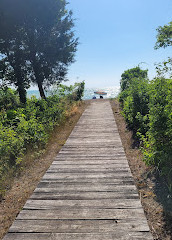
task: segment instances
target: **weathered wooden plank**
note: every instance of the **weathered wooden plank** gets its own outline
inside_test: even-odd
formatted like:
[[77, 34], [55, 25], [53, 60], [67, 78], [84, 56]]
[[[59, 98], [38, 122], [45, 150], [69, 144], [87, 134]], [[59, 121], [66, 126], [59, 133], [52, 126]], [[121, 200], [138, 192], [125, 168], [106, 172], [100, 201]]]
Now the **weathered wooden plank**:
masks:
[[121, 169], [76, 169], [78, 168], [72, 169], [60, 169], [57, 167], [52, 167], [52, 166], [46, 171], [48, 172], [65, 173], [78, 173], [82, 174], [87, 173], [98, 173], [102, 174], [100, 173], [106, 174], [110, 173], [115, 174], [122, 173], [120, 174], [124, 173], [124, 175], [130, 174], [129, 168], [128, 170], [127, 168]]
[[88, 161], [86, 162], [85, 160], [85, 163], [81, 161], [80, 160], [80, 164], [76, 162], [77, 163], [69, 162], [71, 161], [66, 162], [66, 164], [61, 163], [59, 166], [59, 161], [54, 161], [51, 166], [61, 168], [61, 169], [64, 168], [80, 168], [78, 169], [83, 168], [87, 168], [85, 169], [92, 168], [97, 168], [97, 167], [101, 169], [110, 168], [126, 168], [130, 169], [127, 163], [126, 162], [122, 163], [115, 162], [117, 163], [111, 162], [112, 163], [106, 162], [106, 165], [104, 162], [98, 161], [98, 165], [95, 161], [93, 162], [92, 160], [91, 164], [92, 163], [91, 165]]
[[113, 189], [102, 189], [99, 188], [95, 189], [97, 188], [91, 189], [93, 188], [83, 189], [84, 188], [76, 189], [72, 189], [74, 190], [66, 188], [62, 189], [52, 188], [39, 188], [37, 187], [34, 191], [34, 193], [55, 193], [55, 194], [59, 192], [60, 193], [65, 191], [65, 192], [67, 191], [69, 193], [75, 193], [77, 194], [79, 192], [89, 192], [91, 194], [93, 192], [107, 192], [107, 193], [111, 192], [116, 193], [116, 192], [118, 193], [122, 193], [126, 192], [128, 194], [134, 193], [137, 194], [137, 191], [135, 186], [125, 187], [125, 184], [124, 186], [120, 187], [122, 186], [117, 186]]
[[[66, 154], [75, 155], [73, 154], [81, 155], [79, 154], [83, 155], [87, 154], [89, 150], [89, 154], [100, 155], [105, 154], [107, 155], [112, 154], [112, 156], [115, 155], [116, 151], [122, 151], [124, 150], [120, 147], [121, 148], [117, 147], [119, 148], [113, 149], [110, 148], [105, 150], [105, 149], [98, 148], [90, 150], [90, 148], [88, 149], [78, 149], [80, 148], [72, 149], [64, 149], [59, 152], [60, 154], [64, 154], [62, 153]], [[108, 154], [106, 153], [107, 151], [108, 153]]]
[[[92, 181], [85, 179], [76, 179], [64, 180], [66, 179], [61, 180], [54, 178], [53, 179], [49, 178], [48, 179], [44, 179], [39, 183], [37, 187], [40, 188], [55, 188], [60, 186], [58, 185], [63, 185], [63, 187], [71, 186], [75, 187], [79, 187], [86, 186], [84, 187], [96, 186], [104, 188], [105, 184], [106, 185], [110, 187], [114, 186], [118, 188], [124, 185], [129, 186], [131, 186], [133, 185], [133, 181], [128, 180], [124, 181], [121, 179], [117, 179], [117, 181], [116, 181], [113, 179], [103, 179], [105, 180], [93, 179]], [[127, 187], [129, 188], [131, 187]]]
[[[78, 149], [82, 147], [84, 147], [87, 151], [92, 145], [92, 148], [96, 150], [97, 149], [103, 149], [103, 146], [105, 149], [105, 147], [110, 150], [113, 148], [114, 149], [121, 148], [120, 151], [116, 152], [119, 153], [117, 152], [124, 154], [124, 152], [120, 144], [115, 144], [115, 148], [113, 142], [109, 143], [104, 143], [103, 141], [95, 143], [96, 142], [91, 142], [85, 141], [81, 140], [83, 141], [74, 142], [73, 140], [73, 143], [67, 142], [66, 141], [65, 147], [69, 147], [69, 146], [73, 145], [73, 148], [78, 148]], [[106, 152], [109, 156], [111, 154], [108, 154], [108, 151]], [[88, 151], [87, 153], [89, 153]]]
[[151, 237], [149, 232], [131, 232], [123, 231], [119, 231], [117, 232], [105, 234], [103, 233], [83, 233], [79, 234], [71, 233], [10, 233], [3, 239], [6, 240], [53, 240], [152, 240], [152, 237]]
[[[99, 176], [92, 174], [84, 174], [84, 176], [81, 174], [76, 173], [67, 175], [63, 176], [62, 177], [63, 173], [59, 173], [61, 174], [52, 172], [48, 172], [45, 176], [40, 182], [40, 184], [36, 187], [41, 188], [47, 186], [47, 182], [49, 181], [49, 183], [50, 183], [48, 187], [55, 188], [59, 187], [58, 191], [62, 187], [58, 185], [64, 184], [64, 187], [68, 187], [65, 185], [75, 185], [77, 189], [83, 186], [84, 184], [87, 189], [91, 184], [93, 186], [92, 190], [93, 190], [97, 191], [95, 186], [99, 187], [101, 186], [103, 190], [103, 188], [107, 190], [110, 190], [113, 186], [115, 191], [117, 188], [118, 190], [123, 189], [133, 188], [135, 189], [137, 188], [133, 185], [133, 181], [129, 179], [127, 180], [124, 175], [124, 178], [122, 178], [122, 174], [117, 176], [113, 179], [113, 177], [106, 178], [104, 175], [100, 176]], [[106, 188], [105, 184], [109, 186]], [[128, 177], [127, 174], [126, 177]], [[47, 178], [45, 177], [48, 176]]]
[[96, 233], [112, 233], [118, 231], [124, 231], [141, 232], [150, 231], [146, 222], [142, 222], [142, 219], [134, 220], [131, 219], [130, 221], [123, 219], [124, 220], [119, 220], [113, 219], [115, 220], [16, 220], [11, 227], [10, 226], [9, 232], [24, 232], [53, 233], [89, 233], [87, 232]]
[[108, 167], [119, 168], [126, 168], [130, 169], [128, 165], [124, 159], [122, 162], [118, 161], [106, 160], [87, 160], [78, 159], [75, 161], [71, 159], [62, 160], [60, 159], [58, 160], [53, 161], [52, 165], [61, 168], [73, 167], [77, 168], [77, 167], [94, 168], [99, 167], [103, 169], [104, 168]]
[[[120, 145], [119, 140], [118, 142], [118, 138], [115, 138], [111, 135], [104, 135], [98, 134], [100, 135], [95, 136], [97, 135], [88, 136], [90, 135], [86, 136], [88, 135], [81, 136], [81, 134], [79, 137], [79, 135], [75, 137], [76, 136], [71, 136], [70, 139], [70, 141], [80, 141], [84, 141], [84, 140], [92, 142], [92, 141], [95, 142], [99, 142], [100, 140], [107, 141], [108, 138], [108, 141], [113, 141], [117, 144]], [[69, 143], [69, 140], [67, 140], [68, 141]]]
[[76, 185], [69, 186], [65, 185], [61, 186], [63, 185], [55, 184], [57, 185], [53, 187], [53, 184], [51, 184], [48, 186], [44, 184], [42, 184], [37, 187], [34, 192], [53, 192], [57, 190], [60, 191], [75, 191], [75, 192], [79, 191], [83, 192], [84, 191], [105, 191], [109, 192], [122, 191], [120, 192], [127, 191], [136, 191], [136, 187], [132, 185], [102, 185], [100, 186], [92, 185], [91, 188], [89, 184], [89, 186], [85, 186], [81, 185], [80, 186]]
[[86, 147], [81, 145], [79, 146], [67, 145], [69, 146], [64, 145], [63, 149], [59, 152], [68, 151], [78, 151], [76, 150], [81, 151], [94, 151], [92, 152], [99, 150], [104, 152], [107, 151], [115, 152], [116, 154], [116, 150], [120, 147], [123, 150], [121, 146], [119, 145], [112, 146], [114, 145], [108, 146], [104, 146], [100, 147], [96, 145], [92, 146], [93, 147], [89, 146], [86, 149]]
[[129, 174], [125, 172], [111, 172], [113, 173], [104, 172], [86, 173], [88, 172], [82, 173], [72, 173], [74, 172], [68, 173], [64, 173], [64, 176], [63, 173], [59, 173], [54, 171], [47, 171], [44, 176], [43, 179], [47, 177], [45, 176], [53, 177], [53, 176], [58, 179], [85, 179], [85, 180], [89, 179], [91, 181], [95, 179], [100, 180], [100, 181], [103, 180], [108, 179], [120, 181], [118, 180], [129, 180], [133, 179], [131, 174]]
[[53, 161], [52, 165], [61, 165], [61, 167], [66, 166], [72, 165], [73, 166], [80, 165], [78, 166], [83, 166], [87, 167], [92, 165], [95, 166], [99, 167], [101, 166], [103, 167], [107, 165], [110, 166], [114, 166], [121, 167], [125, 166], [129, 167], [127, 162], [126, 161], [125, 159], [123, 162], [107, 160], [83, 160], [71, 161], [73, 160], [61, 161], [60, 159], [58, 160]]
[[41, 181], [42, 182], [55, 182], [61, 184], [68, 183], [70, 185], [78, 182], [82, 184], [87, 183], [91, 184], [94, 183], [112, 184], [112, 183], [118, 185], [122, 185], [124, 184], [129, 185], [133, 184], [133, 179], [131, 177], [121, 178], [97, 178], [87, 179], [83, 177], [84, 178], [75, 178], [75, 177], [68, 179], [60, 179], [58, 178], [58, 174], [50, 173], [46, 173]]
[[97, 143], [97, 144], [93, 142], [91, 143], [83, 143], [83, 141], [80, 141], [78, 145], [73, 141], [73, 143], [69, 143], [67, 141], [63, 147], [65, 149], [63, 150], [68, 149], [84, 149], [95, 150], [99, 148], [103, 150], [103, 149], [105, 150], [109, 150], [107, 149], [111, 150], [115, 149], [120, 148], [122, 149], [122, 145], [121, 144], [118, 140], [119, 139], [115, 139], [115, 144], [111, 143], [107, 143], [106, 141], [102, 143], [103, 142]]
[[130, 170], [129, 166], [112, 166], [108, 166], [107, 164], [103, 166], [104, 165], [98, 166], [100, 167], [95, 166], [95, 168], [92, 164], [92, 166], [88, 166], [86, 167], [81, 165], [77, 166], [69, 165], [71, 166], [59, 166], [55, 164], [52, 164], [48, 170], [48, 171], [55, 170], [58, 172], [78, 172], [79, 170], [80, 174], [82, 172], [99, 172], [103, 171], [112, 172], [130, 172]]
[[[122, 144], [121, 140], [117, 132], [118, 131], [114, 132], [111, 129], [111, 134], [110, 132], [106, 132], [102, 133], [103, 129], [100, 129], [99, 127], [99, 129], [87, 131], [82, 131], [79, 129], [73, 133], [71, 135], [71, 139], [74, 140], [78, 138], [80, 139], [81, 138], [87, 138], [87, 140], [91, 140], [93, 136], [94, 140], [97, 140], [98, 142], [99, 138], [105, 138], [106, 136], [106, 139], [109, 138], [113, 140], [114, 140], [115, 144], [120, 145]], [[70, 137], [69, 137], [66, 142], [68, 142], [70, 139]], [[105, 141], [104, 143], [106, 144], [105, 146], [108, 147]]]
[[79, 173], [81, 172], [76, 173], [72, 172], [68, 173], [62, 172], [64, 173], [60, 173], [55, 171], [47, 171], [47, 174], [55, 174], [58, 178], [59, 179], [71, 179], [75, 178], [81, 179], [79, 178], [91, 179], [95, 178], [100, 179], [112, 178], [117, 179], [121, 179], [127, 177], [132, 177], [131, 173], [127, 172], [115, 172], [111, 173], [107, 172], [102, 172], [88, 173], [90, 172], [84, 173]]
[[106, 138], [102, 139], [95, 140], [93, 139], [85, 139], [83, 138], [82, 140], [80, 139], [75, 138], [77, 139], [68, 139], [66, 143], [71, 144], [82, 144], [80, 143], [85, 144], [90, 144], [99, 145], [104, 144], [105, 140], [106, 142], [106, 143], [115, 145], [115, 143], [119, 140], [109, 139], [107, 140]]
[[59, 158], [73, 157], [86, 158], [86, 159], [89, 158], [87, 159], [91, 158], [110, 159], [116, 159], [122, 157], [124, 158], [125, 157], [125, 153], [121, 151], [122, 152], [116, 152], [114, 156], [113, 155], [108, 153], [102, 154], [97, 155], [97, 154], [94, 153], [90, 154], [78, 154], [76, 153], [71, 156], [71, 154], [65, 153], [61, 154], [63, 153], [59, 153]]
[[[125, 184], [126, 185], [132, 185], [133, 183], [133, 181], [132, 180], [114, 179], [106, 179], [102, 180], [100, 179], [96, 179], [96, 178], [91, 180], [83, 179], [79, 179], [79, 181], [78, 183], [78, 179], [71, 179], [70, 181], [68, 180], [62, 179], [64, 180], [60, 180], [57, 178], [52, 178], [54, 179], [49, 178], [47, 179], [45, 178], [41, 180], [40, 183], [43, 187], [48, 185], [46, 184], [48, 183], [52, 186], [50, 187], [58, 186], [55, 184], [71, 185], [80, 186], [87, 185], [85, 186], [94, 185], [99, 185], [104, 186], [105, 184], [110, 185], [115, 185], [120, 186]], [[38, 187], [41, 187], [41, 185], [38, 185]]]
[[64, 209], [75, 208], [79, 208], [77, 209], [84, 208], [111, 209], [135, 209], [142, 208], [140, 201], [133, 199], [123, 199], [123, 201], [120, 200], [122, 199], [115, 199], [115, 201], [111, 199], [93, 200], [32, 200], [28, 199], [23, 209], [56, 209], [61, 208], [59, 209], [66, 208]]
[[116, 127], [116, 130], [114, 125], [110, 127], [106, 128], [97, 128], [93, 127], [91, 128], [92, 127], [87, 128], [83, 128], [81, 124], [80, 126], [78, 125], [77, 125], [72, 132], [73, 133], [87, 134], [91, 133], [90, 129], [94, 130], [95, 135], [97, 133], [103, 133], [101, 134], [106, 133], [118, 133], [118, 129]]
[[57, 157], [53, 160], [56, 161], [75, 161], [73, 162], [78, 161], [84, 161], [84, 160], [89, 162], [92, 161], [102, 161], [102, 165], [103, 163], [103, 161], [114, 161], [111, 163], [119, 163], [123, 164], [121, 163], [126, 163], [127, 159], [126, 161], [125, 155], [121, 156], [122, 155], [114, 156], [103, 157], [99, 156], [91, 156], [87, 157], [78, 155], [74, 156], [64, 156], [62, 155]]
[[103, 208], [97, 209], [86, 208], [80, 209], [78, 212], [78, 208], [72, 209], [74, 208], [71, 209], [56, 209], [50, 210], [52, 209], [40, 210], [24, 210], [18, 215], [17, 220], [25, 220], [27, 219], [32, 220], [30, 219], [37, 220], [35, 219], [42, 220], [40, 219], [47, 220], [51, 219], [56, 220], [61, 219], [65, 220], [70, 219], [85, 219], [89, 220], [94, 219], [104, 220], [104, 219], [108, 220], [117, 219], [128, 219], [128, 221], [133, 220], [142, 219], [144, 224], [146, 220], [143, 218], [143, 208], [133, 209], [101, 209]]
[[107, 139], [104, 139], [104, 141], [100, 139], [100, 142], [98, 138], [96, 142], [95, 140], [90, 141], [89, 137], [88, 139], [84, 139], [87, 141], [80, 140], [82, 139], [77, 140], [77, 137], [76, 139], [74, 138], [70, 140], [68, 139], [65, 144], [66, 144], [66, 146], [70, 145], [74, 145], [74, 146], [78, 144], [78, 146], [83, 145], [81, 144], [85, 145], [89, 145], [92, 146], [90, 145], [97, 146], [95, 145], [99, 146], [98, 145], [102, 147], [107, 147], [107, 149], [109, 145], [109, 147], [114, 146], [121, 146], [122, 142], [121, 144], [120, 139], [116, 138], [115, 138], [111, 140], [111, 138], [107, 143]]
[[87, 200], [110, 199], [138, 199], [138, 193], [134, 191], [112, 192], [85, 192], [73, 191], [75, 192], [69, 191], [60, 191], [56, 190], [56, 192], [35, 192], [31, 195], [30, 199], [31, 199], [52, 200]]
[[[79, 157], [84, 158], [85, 156], [85, 159], [89, 159], [88, 160], [92, 158], [100, 160], [102, 159], [107, 160], [105, 159], [109, 160], [107, 159], [119, 160], [123, 160], [125, 159], [127, 161], [126, 157], [124, 152], [119, 152], [121, 153], [116, 152], [116, 153], [112, 155], [108, 154], [105, 155], [107, 156], [102, 156], [102, 158], [100, 154], [100, 156], [96, 156], [98, 155], [91, 153], [93, 154], [88, 154], [89, 152], [89, 147], [88, 149], [87, 156], [85, 153], [82, 157], [81, 155], [76, 153], [76, 156], [73, 156], [73, 155], [70, 157], [70, 154], [69, 157], [70, 158], [76, 157]], [[66, 157], [67, 154], [64, 155], [60, 153], [61, 154], [58, 154], [56, 158], [53, 159], [63, 158], [67, 158]], [[99, 147], [100, 149], [100, 146], [94, 146], [97, 148]], [[78, 146], [77, 144], [76, 147], [79, 148], [80, 146]], [[86, 148], [88, 147], [86, 146], [84, 146], [85, 147]], [[83, 147], [83, 144], [81, 146], [82, 147]]]
[[61, 164], [61, 166], [68, 164], [67, 165], [73, 164], [71, 165], [83, 165], [81, 164], [89, 165], [93, 164], [94, 165], [102, 165], [111, 164], [115, 166], [116, 164], [119, 165], [128, 165], [126, 161], [127, 161], [126, 159], [121, 157], [122, 158], [102, 158], [97, 157], [91, 158], [84, 158], [79, 156], [75, 157], [71, 156], [73, 157], [59, 157], [55, 158], [52, 164]]
[[82, 122], [79, 121], [78, 124], [78, 126], [87, 126], [91, 128], [95, 128], [93, 127], [99, 128], [97, 127], [103, 128], [108, 127], [112, 127], [113, 122], [109, 122], [109, 123], [104, 122], [98, 123], [98, 122], [94, 124], [95, 123], [90, 124], [89, 125], [86, 121], [82, 123]]

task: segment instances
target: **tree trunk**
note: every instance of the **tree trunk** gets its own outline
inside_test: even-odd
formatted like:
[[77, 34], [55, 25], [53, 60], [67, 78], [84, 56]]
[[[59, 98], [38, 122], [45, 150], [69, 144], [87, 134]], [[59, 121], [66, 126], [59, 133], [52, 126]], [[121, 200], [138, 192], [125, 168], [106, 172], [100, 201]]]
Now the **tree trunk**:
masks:
[[22, 85], [19, 85], [17, 89], [18, 93], [19, 93], [20, 101], [21, 103], [25, 104], [27, 99], [26, 96], [27, 93], [25, 89]]
[[46, 98], [42, 84], [43, 80], [42, 82], [42, 77], [40, 73], [41, 71], [39, 68], [39, 64], [38, 64], [35, 56], [36, 54], [34, 50], [31, 55], [32, 62], [35, 78], [36, 78], [35, 81], [37, 83], [40, 95], [42, 99], [46, 99]]
[[37, 82], [39, 91], [41, 98], [46, 99], [46, 98], [42, 84], [43, 83]]

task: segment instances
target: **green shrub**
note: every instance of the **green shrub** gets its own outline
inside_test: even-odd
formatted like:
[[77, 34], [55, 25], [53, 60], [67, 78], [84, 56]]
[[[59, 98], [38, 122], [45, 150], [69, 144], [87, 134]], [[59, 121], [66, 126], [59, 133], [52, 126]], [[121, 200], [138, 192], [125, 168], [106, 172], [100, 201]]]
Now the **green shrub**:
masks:
[[148, 129], [148, 121], [149, 105], [148, 107], [149, 99], [149, 87], [148, 80], [142, 79], [133, 79], [130, 83], [130, 87], [128, 88], [126, 98], [124, 98], [123, 105], [123, 113], [127, 123], [128, 123], [129, 128], [132, 129], [135, 135], [138, 133], [145, 135]]
[[[119, 95], [119, 100], [123, 109], [123, 114], [126, 121], [130, 129], [134, 132], [134, 136], [137, 136], [142, 143], [142, 147], [144, 156], [144, 161], [149, 165], [155, 166], [161, 174], [166, 176], [168, 187], [172, 190], [172, 79], [166, 79], [162, 77], [157, 78], [150, 82], [149, 83], [147, 79], [145, 74], [145, 78], [132, 78], [132, 71], [127, 71], [121, 76], [123, 76], [121, 84], [122, 89]], [[135, 74], [135, 69], [131, 69]]]
[[132, 83], [132, 80], [135, 79], [143, 79], [147, 80], [148, 78], [148, 70], [142, 70], [138, 65], [137, 67], [130, 69], [127, 70], [122, 73], [120, 83], [121, 88], [121, 92], [122, 92], [128, 89]]
[[172, 169], [172, 96], [172, 80], [162, 78], [160, 79], [156, 79], [151, 82], [150, 106], [149, 118], [150, 124], [149, 123], [150, 128], [147, 134], [147, 138], [144, 143], [145, 148], [144, 153], [145, 160], [147, 164], [152, 164], [158, 167], [162, 174], [168, 174]]
[[83, 81], [79, 83], [75, 83], [74, 85], [67, 86], [62, 84], [55, 86], [53, 90], [52, 89], [52, 94], [61, 97], [59, 98], [64, 97], [65, 97], [67, 101], [68, 100], [72, 102], [73, 101], [78, 101], [82, 100], [83, 94], [84, 96], [85, 82]]
[[0, 112], [3, 109], [13, 109], [17, 107], [18, 107], [20, 100], [19, 102], [19, 98], [18, 95], [16, 91], [11, 89], [7, 87], [5, 87], [0, 89]]
[[19, 136], [20, 135], [24, 139], [24, 143], [26, 147], [28, 146], [30, 147], [37, 148], [46, 144], [48, 136], [48, 134], [45, 129], [45, 128], [42, 123], [37, 120], [37, 119], [33, 117], [26, 121], [25, 118], [21, 118], [17, 128], [16, 130]]
[[74, 101], [78, 101], [82, 100], [83, 94], [84, 94], [85, 82], [84, 81], [80, 83], [75, 83], [74, 88], [73, 95], [73, 99]]
[[22, 157], [25, 149], [24, 146], [24, 140], [21, 135], [17, 135], [19, 134], [14, 130], [11, 128], [4, 127], [1, 122], [0, 127], [0, 171], [1, 175], [11, 167], [15, 167], [16, 165], [20, 163]]
[[124, 106], [124, 102], [127, 98], [129, 96], [129, 92], [127, 88], [126, 90], [121, 91], [118, 96], [119, 102], [120, 102], [122, 107]]
[[30, 149], [34, 150], [39, 148], [39, 150], [45, 146], [51, 133], [55, 126], [59, 125], [65, 118], [70, 116], [70, 111], [75, 112], [76, 102], [82, 97], [83, 91], [84, 83], [82, 84], [77, 84], [68, 88], [69, 92], [68, 93], [49, 96], [46, 100], [44, 99], [37, 99], [34, 97], [27, 99], [26, 105], [20, 105], [19, 102], [18, 96], [15, 91], [5, 88], [7, 89], [0, 90], [0, 198], [4, 192], [5, 186], [4, 182], [8, 176], [8, 173], [12, 174], [16, 172], [17, 169], [20, 169], [21, 163], [23, 163], [23, 157], [27, 150]]

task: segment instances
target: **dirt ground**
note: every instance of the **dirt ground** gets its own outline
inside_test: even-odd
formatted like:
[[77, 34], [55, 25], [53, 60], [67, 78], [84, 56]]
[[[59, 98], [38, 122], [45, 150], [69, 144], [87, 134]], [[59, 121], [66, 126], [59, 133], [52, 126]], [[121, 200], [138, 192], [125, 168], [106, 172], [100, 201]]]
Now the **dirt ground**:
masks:
[[[164, 190], [164, 186], [162, 180], [157, 179], [151, 168], [146, 166], [142, 160], [141, 152], [136, 148], [133, 147], [132, 133], [127, 130], [125, 122], [121, 114], [118, 102], [115, 100], [111, 101], [112, 107], [122, 141], [129, 163], [140, 197], [153, 237], [157, 240], [172, 240], [172, 222], [165, 212], [159, 195], [162, 195], [162, 188], [166, 194], [166, 189]], [[36, 187], [40, 180], [67, 139], [76, 123], [90, 101], [85, 101], [78, 109], [74, 111], [73, 115], [68, 119], [66, 123], [61, 126], [56, 128], [53, 133], [48, 144], [44, 154], [30, 162], [25, 167], [20, 175], [14, 179], [10, 189], [6, 193], [0, 204], [0, 239], [2, 239], [5, 234], [31, 194]]]
[[135, 146], [134, 142], [132, 138], [132, 132], [128, 130], [126, 126], [125, 121], [120, 111], [119, 103], [114, 99], [111, 103], [118, 129], [122, 142], [129, 164], [137, 187], [138, 191], [148, 222], [151, 231], [154, 239], [159, 240], [172, 240], [172, 219], [169, 215], [169, 213], [167, 210], [166, 203], [170, 197], [168, 194], [168, 190], [164, 181], [163, 178], [158, 177], [153, 168], [146, 166], [142, 159], [142, 155], [140, 149], [133, 147]]

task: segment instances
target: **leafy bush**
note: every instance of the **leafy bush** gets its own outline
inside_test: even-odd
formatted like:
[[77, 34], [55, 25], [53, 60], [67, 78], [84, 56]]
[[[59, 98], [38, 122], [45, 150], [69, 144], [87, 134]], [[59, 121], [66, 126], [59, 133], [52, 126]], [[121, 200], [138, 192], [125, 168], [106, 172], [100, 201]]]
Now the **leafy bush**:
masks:
[[62, 84], [55, 86], [52, 92], [52, 94], [60, 97], [66, 97], [67, 100], [74, 101], [78, 101], [82, 100], [83, 94], [84, 94], [85, 82], [83, 81], [79, 83], [75, 83], [74, 85], [67, 86]]
[[132, 83], [132, 79], [148, 79], [147, 75], [148, 71], [149, 70], [142, 70], [138, 65], [137, 67], [130, 69], [129, 69], [125, 71], [124, 72], [121, 76], [120, 87], [121, 85], [121, 92], [128, 89]]
[[73, 94], [73, 98], [75, 101], [79, 101], [82, 100], [83, 94], [84, 94], [85, 82], [84, 81], [80, 83], [75, 83], [74, 88]]
[[43, 124], [36, 119], [36, 118], [33, 117], [26, 121], [25, 118], [20, 118], [20, 121], [16, 130], [19, 136], [23, 136], [22, 137], [24, 141], [24, 145], [26, 146], [29, 146], [35, 148], [39, 148], [37, 147], [45, 145], [47, 141], [48, 135]]
[[129, 93], [128, 89], [121, 91], [118, 96], [119, 99], [119, 103], [120, 101], [122, 108], [124, 106], [124, 102], [129, 95]]
[[19, 98], [16, 91], [11, 89], [7, 87], [2, 87], [4, 88], [0, 89], [0, 110], [5, 109], [12, 109], [16, 108], [19, 104]]
[[144, 152], [145, 160], [148, 164], [152, 164], [156, 166], [164, 173], [169, 173], [169, 170], [172, 169], [172, 97], [171, 99], [172, 93], [172, 79], [168, 80], [163, 78], [159, 79], [156, 79], [151, 82], [150, 106], [149, 119], [150, 123], [149, 125], [150, 127], [147, 133], [147, 138], [144, 143], [145, 143], [145, 148]]
[[128, 87], [120, 93], [119, 100], [122, 104], [124, 117], [129, 127], [142, 143], [145, 162], [149, 165], [152, 165], [158, 168], [161, 173], [162, 174], [167, 176], [168, 184], [172, 189], [172, 80], [159, 77], [150, 82], [145, 78], [131, 78]]
[[37, 99], [33, 96], [31, 99], [27, 99], [27, 103], [24, 105], [20, 105], [19, 102], [18, 96], [14, 90], [8, 89], [0, 89], [0, 102], [1, 106], [0, 115], [0, 183], [2, 182], [2, 178], [9, 170], [14, 169], [14, 173], [16, 168], [16, 167], [20, 166], [21, 161], [22, 163], [23, 156], [26, 152], [28, 148], [34, 149], [42, 147], [46, 145], [49, 136], [54, 127], [60, 124], [66, 117], [70, 116], [68, 112], [73, 112], [76, 106], [75, 101], [78, 101], [81, 97], [83, 93], [83, 84], [74, 85], [72, 93], [70, 92], [64, 96], [56, 95], [49, 96], [46, 100], [44, 99]]
[[1, 122], [0, 127], [0, 175], [1, 175], [11, 167], [13, 167], [20, 163], [21, 159], [22, 156], [25, 149], [24, 148], [24, 141], [22, 137], [23, 136], [18, 135], [16, 131], [11, 128], [4, 127]]
[[148, 121], [149, 105], [148, 107], [149, 99], [149, 87], [148, 80], [142, 79], [138, 79], [134, 78], [130, 83], [130, 87], [126, 90], [124, 92], [128, 91], [127, 92], [125, 99], [124, 97], [123, 110], [124, 116], [129, 127], [133, 130], [134, 134], [138, 133], [145, 135], [148, 129]]

